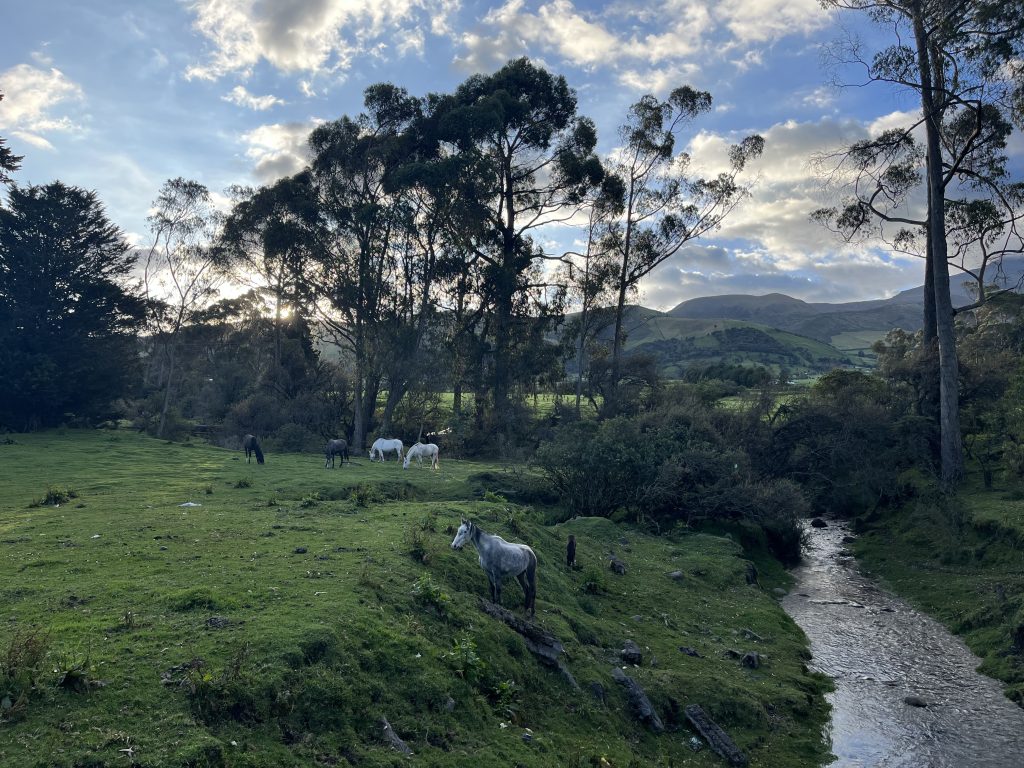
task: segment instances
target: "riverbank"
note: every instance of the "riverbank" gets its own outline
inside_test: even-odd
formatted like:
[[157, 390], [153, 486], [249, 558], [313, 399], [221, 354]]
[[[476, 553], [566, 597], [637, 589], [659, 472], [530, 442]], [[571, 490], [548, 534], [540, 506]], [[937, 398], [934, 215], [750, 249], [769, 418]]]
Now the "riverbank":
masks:
[[[266, 465], [246, 464], [242, 454], [201, 444], [169, 444], [128, 432], [72, 431], [8, 436], [0, 444], [0, 469], [5, 485], [0, 510], [0, 760], [4, 768], [31, 766], [390, 766], [408, 763], [387, 736], [397, 735], [424, 766], [721, 766], [707, 746], [695, 753], [684, 709], [697, 703], [731, 736], [755, 768], [816, 767], [829, 756], [820, 734], [827, 720], [826, 679], [806, 670], [807, 638], [782, 610], [763, 567], [761, 586], [750, 583], [749, 561], [732, 538], [703, 534], [656, 537], [595, 518], [545, 525], [545, 512], [512, 493], [525, 468], [442, 459], [440, 471], [365, 460], [327, 471], [319, 454], [267, 455]], [[536, 625], [562, 644], [561, 669], [546, 665], [523, 635], [480, 609], [487, 582], [473, 551], [452, 552], [449, 543], [463, 515], [510, 540], [530, 543], [540, 559]], [[629, 690], [611, 676], [617, 666], [642, 686], [665, 727], [660, 733], [631, 714]], [[521, 618], [521, 588], [510, 580], [503, 604]], [[576, 536], [578, 571], [563, 565], [568, 535]], [[758, 653], [756, 669], [741, 663], [746, 652]], [[624, 660], [628, 640], [641, 656]], [[624, 572], [609, 569], [612, 553]]]
[[852, 547], [863, 567], [881, 579], [883, 584], [935, 618], [960, 637], [982, 661], [979, 671], [1004, 683], [1007, 697], [1024, 707], [1024, 492], [1017, 488], [985, 489], [979, 485], [967, 485], [953, 498], [925, 494], [899, 509], [889, 509], [854, 524], [860, 535]]

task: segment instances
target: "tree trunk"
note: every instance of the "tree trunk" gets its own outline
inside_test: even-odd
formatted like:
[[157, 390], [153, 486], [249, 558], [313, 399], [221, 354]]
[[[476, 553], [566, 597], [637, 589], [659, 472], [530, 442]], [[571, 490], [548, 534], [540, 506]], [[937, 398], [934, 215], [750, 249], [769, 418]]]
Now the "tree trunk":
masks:
[[166, 419], [172, 397], [172, 393], [176, 360], [177, 345], [176, 341], [172, 341], [169, 351], [169, 358], [167, 376], [165, 386], [165, 393], [156, 437], [163, 438], [166, 423]]
[[943, 486], [949, 489], [956, 486], [964, 476], [963, 450], [959, 419], [958, 364], [949, 282], [945, 225], [943, 169], [939, 129], [941, 120], [933, 88], [933, 77], [928, 34], [924, 25], [924, 10], [918, 0], [913, 3], [913, 22], [921, 81], [922, 107], [925, 119], [927, 146], [926, 162], [929, 194], [928, 228], [931, 244], [936, 320], [936, 335], [939, 352], [940, 426], [941, 478]]

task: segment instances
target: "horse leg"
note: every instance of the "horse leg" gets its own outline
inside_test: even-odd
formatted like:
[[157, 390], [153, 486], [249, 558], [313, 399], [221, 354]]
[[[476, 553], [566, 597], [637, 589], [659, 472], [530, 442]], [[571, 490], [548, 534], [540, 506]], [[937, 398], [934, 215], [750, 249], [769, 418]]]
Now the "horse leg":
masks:
[[530, 591], [528, 579], [525, 570], [516, 576], [517, 581], [519, 582], [523, 590], [525, 603], [524, 604], [524, 610], [529, 613], [530, 605]]

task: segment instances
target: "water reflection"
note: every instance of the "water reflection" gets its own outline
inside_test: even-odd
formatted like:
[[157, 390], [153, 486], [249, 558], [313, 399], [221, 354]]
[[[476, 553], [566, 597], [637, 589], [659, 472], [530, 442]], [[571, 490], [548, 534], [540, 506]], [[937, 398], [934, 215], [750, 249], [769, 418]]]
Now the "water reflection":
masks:
[[[814, 658], [811, 666], [835, 679], [837, 690], [828, 697], [833, 709], [830, 735], [837, 768], [1024, 768], [1024, 711], [1005, 698], [998, 683], [974, 671], [980, 660], [937, 622], [921, 614], [865, 577], [844, 549], [843, 539], [849, 533], [842, 525], [832, 524], [826, 529], [809, 528], [810, 543], [804, 565], [794, 571], [796, 583], [782, 605], [809, 637]], [[907, 696], [920, 699], [927, 707], [908, 705]]]

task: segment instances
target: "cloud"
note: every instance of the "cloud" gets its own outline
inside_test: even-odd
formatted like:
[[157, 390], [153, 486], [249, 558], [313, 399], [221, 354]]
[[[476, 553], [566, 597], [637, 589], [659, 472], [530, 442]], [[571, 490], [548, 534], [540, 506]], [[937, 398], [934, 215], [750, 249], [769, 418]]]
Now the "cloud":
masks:
[[657, 5], [618, 3], [596, 11], [583, 10], [570, 0], [555, 0], [528, 5], [526, 0], [507, 0], [504, 4], [491, 9], [476, 28], [464, 32], [460, 39], [463, 52], [455, 58], [455, 65], [466, 71], [489, 71], [513, 57], [546, 55], [585, 70], [608, 69], [615, 71], [619, 82], [633, 89], [659, 92], [679, 82], [682, 77], [691, 80], [698, 78], [710, 59], [730, 60], [741, 71], [765, 65], [763, 51], [749, 50], [735, 58], [737, 48], [755, 43], [768, 45], [789, 35], [806, 35], [823, 28], [830, 20], [814, 0], [730, 0], [717, 4], [693, 0], [668, 0]]
[[282, 124], [271, 124], [260, 126], [242, 135], [241, 140], [247, 145], [246, 156], [255, 161], [254, 173], [261, 183], [268, 183], [297, 172], [303, 168], [309, 161], [307, 142], [310, 133], [322, 120], [303, 123], [294, 122]]
[[[765, 154], [751, 165], [750, 172], [757, 177], [750, 197], [731, 213], [719, 231], [688, 246], [646, 278], [640, 288], [650, 306], [671, 306], [683, 299], [704, 295], [781, 292], [809, 301], [852, 301], [887, 296], [922, 282], [923, 267], [917, 258], [894, 253], [880, 242], [846, 243], [809, 218], [811, 212], [842, 197], [843, 188], [831, 186], [811, 160], [813, 155], [836, 150], [876, 132], [879, 122], [888, 126], [901, 118], [895, 114], [866, 125], [857, 121], [826, 118], [813, 122], [785, 121], [765, 130]], [[693, 164], [704, 173], [715, 173], [726, 166], [728, 145], [740, 137], [702, 132], [693, 137], [685, 150], [693, 155]]]
[[223, 100], [244, 107], [257, 111], [263, 111], [277, 105], [286, 104], [283, 100], [271, 95], [261, 96], [252, 95], [244, 86], [238, 85], [232, 91], [222, 97]]
[[81, 128], [69, 116], [56, 114], [56, 108], [64, 102], [81, 100], [83, 96], [81, 88], [56, 68], [40, 69], [27, 64], [20, 64], [0, 73], [0, 91], [5, 95], [0, 104], [0, 127], [34, 146], [52, 150], [53, 146], [42, 134], [50, 132], [72, 131]]
[[432, 29], [447, 30], [447, 16], [458, 6], [450, 0], [277, 0], [258, 4], [252, 0], [197, 0], [190, 7], [195, 16], [194, 28], [212, 44], [213, 50], [205, 62], [194, 64], [187, 69], [187, 77], [214, 80], [233, 72], [247, 77], [261, 60], [284, 72], [344, 72], [350, 68], [354, 57], [401, 34], [415, 34], [429, 19]]

